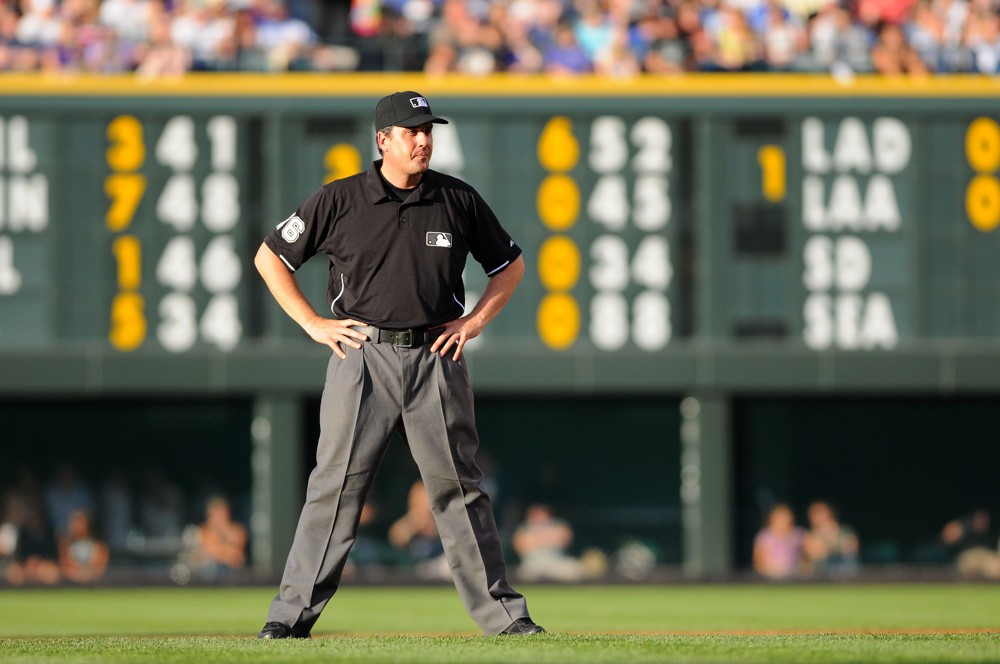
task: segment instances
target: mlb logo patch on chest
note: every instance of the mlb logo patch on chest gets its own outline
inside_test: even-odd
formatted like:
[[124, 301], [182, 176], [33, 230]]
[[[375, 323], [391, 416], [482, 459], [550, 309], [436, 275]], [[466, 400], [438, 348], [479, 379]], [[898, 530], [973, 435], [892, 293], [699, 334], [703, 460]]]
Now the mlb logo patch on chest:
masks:
[[426, 243], [428, 246], [439, 247], [443, 247], [447, 248], [452, 246], [452, 234], [444, 232], [426, 232]]

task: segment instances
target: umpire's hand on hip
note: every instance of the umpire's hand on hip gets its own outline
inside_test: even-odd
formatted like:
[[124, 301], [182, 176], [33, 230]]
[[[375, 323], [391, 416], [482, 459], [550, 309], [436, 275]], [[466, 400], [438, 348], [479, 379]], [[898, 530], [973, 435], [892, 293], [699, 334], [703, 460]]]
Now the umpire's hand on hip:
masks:
[[452, 359], [456, 361], [460, 359], [466, 342], [478, 336], [485, 325], [477, 316], [470, 315], [448, 322], [442, 327], [439, 335], [430, 347], [430, 352], [439, 353], [442, 357], [446, 356], [454, 348]]
[[312, 339], [331, 348], [340, 359], [346, 359], [346, 352], [341, 348], [341, 343], [355, 349], [360, 349], [363, 342], [367, 341], [368, 336], [354, 329], [355, 326], [366, 326], [366, 323], [351, 319], [331, 319], [318, 316], [303, 327]]

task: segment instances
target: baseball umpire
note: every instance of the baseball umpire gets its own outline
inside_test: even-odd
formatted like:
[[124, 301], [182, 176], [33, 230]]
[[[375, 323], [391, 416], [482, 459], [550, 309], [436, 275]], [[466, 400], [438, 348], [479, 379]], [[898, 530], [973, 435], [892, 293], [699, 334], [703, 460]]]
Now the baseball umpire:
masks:
[[[433, 145], [432, 126], [448, 121], [433, 115], [427, 98], [410, 90], [382, 97], [375, 109], [376, 140], [381, 157], [367, 171], [323, 186], [264, 239], [254, 262], [276, 301], [315, 341], [332, 348], [320, 410], [321, 429], [316, 462], [277, 596], [272, 603], [260, 638], [305, 638], [335, 592], [356, 534], [362, 507], [393, 432], [398, 432], [410, 450], [426, 485], [456, 587], [468, 612], [485, 634], [533, 634], [545, 631], [530, 619], [524, 597], [510, 586], [490, 499], [481, 486], [482, 474], [474, 459], [478, 444], [471, 387], [462, 354], [465, 343], [480, 334], [510, 298], [525, 270], [521, 251], [479, 194], [460, 180], [429, 169]], [[328, 296], [333, 318], [318, 315], [303, 295], [293, 273], [317, 252], [330, 257]], [[489, 283], [477, 305], [466, 315], [462, 274], [469, 252], [489, 275]]]

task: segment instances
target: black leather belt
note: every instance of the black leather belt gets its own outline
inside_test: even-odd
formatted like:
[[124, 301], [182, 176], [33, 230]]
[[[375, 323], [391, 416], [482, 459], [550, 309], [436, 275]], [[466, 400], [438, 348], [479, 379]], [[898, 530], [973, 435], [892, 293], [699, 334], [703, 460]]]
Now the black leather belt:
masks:
[[376, 343], [389, 343], [398, 347], [413, 348], [433, 343], [439, 335], [441, 328], [384, 329], [373, 326], [366, 326], [355, 328], [369, 337], [369, 341]]

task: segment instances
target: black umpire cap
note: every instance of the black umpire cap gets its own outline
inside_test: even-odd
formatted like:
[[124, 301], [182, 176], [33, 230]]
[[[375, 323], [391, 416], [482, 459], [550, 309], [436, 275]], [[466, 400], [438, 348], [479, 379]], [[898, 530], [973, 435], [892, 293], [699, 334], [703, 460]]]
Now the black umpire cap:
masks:
[[433, 115], [428, 101], [425, 97], [414, 91], [403, 91], [394, 93], [381, 98], [376, 106], [375, 117], [375, 129], [379, 131], [390, 126], [415, 127], [430, 122], [448, 124], [447, 120]]

